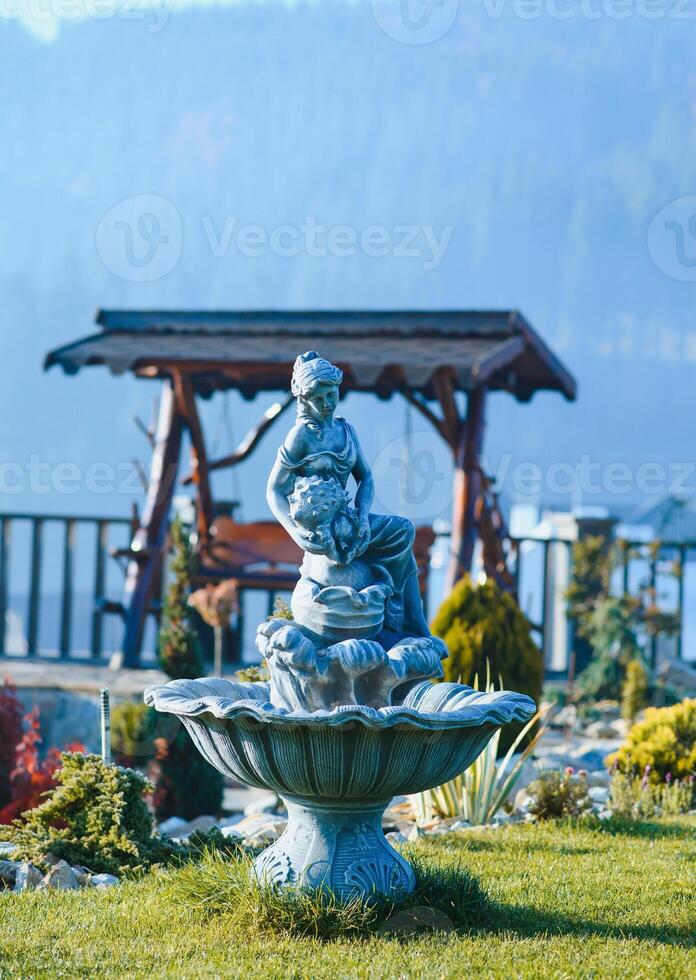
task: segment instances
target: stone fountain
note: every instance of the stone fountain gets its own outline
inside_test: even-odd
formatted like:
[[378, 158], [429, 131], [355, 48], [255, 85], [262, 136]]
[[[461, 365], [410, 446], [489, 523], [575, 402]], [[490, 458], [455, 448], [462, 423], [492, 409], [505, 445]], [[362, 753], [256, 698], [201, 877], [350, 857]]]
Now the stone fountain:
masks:
[[447, 650], [442, 640], [431, 635], [424, 617], [413, 551], [414, 528], [405, 518], [372, 514], [373, 480], [353, 426], [335, 413], [342, 373], [312, 350], [296, 358], [291, 387], [298, 402], [297, 420], [279, 451], [269, 479], [267, 497], [273, 513], [305, 553], [291, 603], [292, 618], [271, 618], [258, 627], [256, 643], [270, 670], [270, 683], [245, 683], [219, 679], [180, 680], [146, 690], [146, 703], [180, 717], [203, 756], [221, 772], [239, 781], [276, 792], [286, 804], [289, 816], [286, 832], [254, 861], [257, 876], [270, 884], [329, 888], [338, 896], [409, 893], [416, 884], [411, 866], [384, 838], [380, 820], [393, 796], [421, 792], [447, 781], [471, 765], [497, 729], [506, 723], [527, 721], [536, 710], [532, 699], [512, 692], [481, 693], [465, 685], [439, 682]]

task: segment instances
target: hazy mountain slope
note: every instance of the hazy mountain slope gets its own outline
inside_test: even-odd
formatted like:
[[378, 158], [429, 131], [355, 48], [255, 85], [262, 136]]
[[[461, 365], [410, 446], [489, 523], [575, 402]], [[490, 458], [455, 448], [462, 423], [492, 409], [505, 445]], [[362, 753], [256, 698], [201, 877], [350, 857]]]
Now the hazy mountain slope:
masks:
[[[453, 29], [435, 44], [400, 45], [377, 28], [367, 3], [255, 4], [172, 14], [161, 33], [148, 33], [146, 23], [110, 21], [63, 25], [55, 43], [42, 44], [16, 23], [0, 23], [0, 83], [5, 97], [0, 118], [0, 282], [4, 408], [0, 429], [0, 459], [24, 464], [32, 452], [48, 462], [105, 460], [115, 466], [145, 452], [129, 415], [149, 411], [150, 388], [92, 370], [72, 379], [40, 373], [44, 350], [89, 331], [96, 306], [347, 306], [520, 307], [569, 365], [580, 381], [580, 402], [569, 407], [556, 396], [542, 396], [526, 407], [499, 396], [490, 409], [488, 447], [494, 460], [507, 451], [545, 466], [589, 454], [599, 462], [687, 461], [694, 456], [692, 379], [696, 357], [695, 284], [670, 279], [653, 263], [645, 240], [652, 219], [669, 200], [696, 192], [694, 33], [692, 23], [631, 19], [619, 21], [488, 19], [483, 3], [461, 12]], [[301, 227], [308, 217], [325, 228], [348, 224], [359, 234], [368, 226], [428, 225], [436, 239], [452, 227], [443, 260], [435, 266], [421, 235], [418, 256], [241, 255], [235, 233], [243, 225]], [[146, 193], [169, 200], [181, 220], [180, 259], [164, 278], [141, 283], [124, 280], [104, 265], [94, 242], [103, 216], [122, 199]], [[125, 511], [129, 501], [84, 489], [65, 500], [37, 492], [25, 475], [16, 493], [3, 486], [3, 506]], [[383, 406], [365, 438], [372, 456], [403, 428], [403, 408]], [[236, 437], [261, 409], [233, 404]], [[266, 467], [269, 448], [245, 471], [250, 482]], [[613, 504], [641, 495], [635, 484]], [[356, 423], [368, 416], [356, 400]], [[696, 253], [686, 231], [687, 258]]]

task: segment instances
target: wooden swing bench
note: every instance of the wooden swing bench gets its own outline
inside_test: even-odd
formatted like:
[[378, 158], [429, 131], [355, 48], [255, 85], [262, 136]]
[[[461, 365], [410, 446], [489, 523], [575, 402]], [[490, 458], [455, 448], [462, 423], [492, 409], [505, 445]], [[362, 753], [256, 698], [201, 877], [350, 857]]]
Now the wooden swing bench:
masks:
[[[299, 579], [299, 567], [303, 558], [302, 552], [285, 530], [276, 521], [261, 521], [250, 523], [240, 523], [227, 516], [219, 516], [211, 526], [209, 538], [201, 543], [198, 550], [198, 566], [195, 573], [196, 585], [223, 580], [232, 580], [240, 593], [246, 589], [269, 592], [269, 609], [272, 609], [275, 595], [280, 592], [291, 592]], [[430, 526], [421, 526], [416, 529], [414, 552], [418, 569], [421, 594], [426, 597], [430, 554], [436, 536]]]

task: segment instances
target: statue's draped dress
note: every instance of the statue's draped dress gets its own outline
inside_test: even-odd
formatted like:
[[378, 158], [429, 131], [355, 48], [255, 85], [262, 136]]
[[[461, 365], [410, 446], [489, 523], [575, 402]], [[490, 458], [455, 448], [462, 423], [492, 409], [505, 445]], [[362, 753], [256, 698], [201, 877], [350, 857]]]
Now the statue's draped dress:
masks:
[[[413, 551], [415, 529], [408, 519], [394, 515], [381, 515], [369, 513], [370, 539], [367, 549], [359, 557], [375, 570], [376, 577], [389, 583], [393, 589], [393, 594], [386, 604], [385, 627], [399, 633], [408, 633], [415, 630], [418, 614], [405, 607], [404, 598], [405, 586], [411, 577], [418, 574]], [[325, 479], [335, 478], [344, 489], [358, 458], [358, 442], [356, 433], [351, 424], [339, 415], [335, 420], [341, 423], [345, 431], [345, 445], [341, 451], [323, 450], [309, 454], [298, 460], [290, 457], [284, 446], [279, 449], [278, 457], [283, 468], [300, 476], [306, 477], [315, 475]]]

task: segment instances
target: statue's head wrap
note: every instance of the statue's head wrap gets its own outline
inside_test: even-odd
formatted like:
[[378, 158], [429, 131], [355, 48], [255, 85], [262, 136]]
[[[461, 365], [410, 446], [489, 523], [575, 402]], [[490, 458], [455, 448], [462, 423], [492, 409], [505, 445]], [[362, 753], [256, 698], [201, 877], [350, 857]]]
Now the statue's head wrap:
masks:
[[316, 351], [308, 351], [298, 356], [294, 364], [291, 386], [292, 394], [296, 397], [306, 397], [310, 396], [319, 383], [326, 382], [339, 386], [343, 377], [342, 371], [326, 359], [321, 357]]

